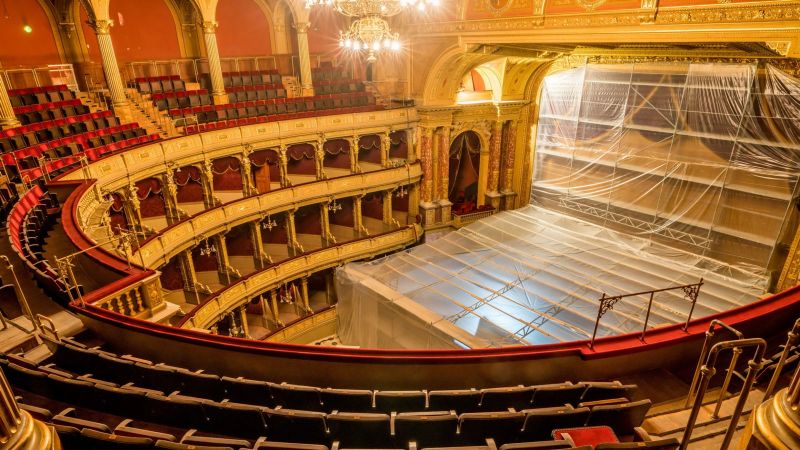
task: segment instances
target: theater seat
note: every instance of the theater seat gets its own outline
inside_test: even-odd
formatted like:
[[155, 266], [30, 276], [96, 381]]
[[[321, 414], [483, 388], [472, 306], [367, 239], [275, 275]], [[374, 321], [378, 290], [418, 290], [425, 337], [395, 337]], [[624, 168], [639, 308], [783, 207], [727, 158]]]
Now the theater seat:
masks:
[[581, 402], [586, 402], [595, 401], [613, 398], [623, 398], [632, 399], [637, 387], [635, 384], [625, 385], [618, 381], [611, 382], [590, 382], [582, 383], [586, 385], [586, 390], [581, 399]]
[[432, 412], [400, 413], [394, 418], [394, 429], [396, 445], [404, 447], [408, 447], [409, 442], [413, 441], [417, 443], [417, 447], [438, 446], [447, 445], [455, 442], [458, 428], [458, 417], [455, 413], [447, 411], [430, 411]]
[[271, 398], [267, 382], [251, 380], [242, 378], [234, 378], [223, 376], [220, 380], [226, 398], [233, 402], [253, 404], [270, 407], [276, 406]]
[[544, 441], [526, 442], [505, 444], [500, 447], [500, 450], [546, 450], [569, 449], [573, 448], [569, 442], [564, 440], [550, 440], [548, 441]]
[[327, 446], [315, 444], [307, 444], [283, 442], [269, 441], [262, 442], [259, 442], [255, 444], [252, 450], [267, 449], [284, 450], [329, 450]]
[[352, 412], [372, 412], [373, 392], [368, 390], [337, 389], [327, 388], [319, 391], [324, 411], [329, 412], [335, 411]]
[[391, 447], [391, 439], [390, 418], [389, 414], [367, 413], [345, 413], [334, 413], [327, 416], [327, 422], [332, 440], [339, 441], [342, 447], [365, 448], [386, 448]]
[[155, 447], [160, 448], [174, 450], [235, 450], [234, 448], [227, 446], [209, 446], [188, 444], [184, 444], [161, 440], [156, 442]]
[[532, 409], [523, 411], [526, 415], [525, 424], [519, 439], [530, 441], [545, 440], [551, 437], [551, 432], [555, 429], [581, 427], [585, 425], [590, 413], [589, 408], [580, 408], [574, 409], [570, 407], [553, 407], [549, 408]]
[[308, 443], [323, 443], [328, 442], [326, 420], [326, 414], [319, 412], [290, 410], [278, 408], [280, 409], [268, 410], [265, 413], [268, 428], [267, 439], [274, 441], [278, 441]]
[[459, 439], [462, 444], [469, 445], [479, 444], [488, 438], [492, 438], [498, 445], [515, 441], [521, 430], [525, 419], [525, 414], [521, 412], [513, 412], [503, 411], [501, 412], [490, 412], [464, 413], [459, 416]]
[[531, 407], [531, 401], [533, 397], [534, 387], [530, 386], [516, 386], [514, 387], [506, 387], [482, 389], [481, 394], [480, 409], [483, 411], [504, 411], [510, 408], [521, 410], [526, 409]]
[[649, 399], [616, 405], [603, 405], [594, 407], [591, 411], [589, 418], [587, 422], [587, 426], [594, 426], [605, 425], [611, 427], [617, 435], [624, 436], [633, 434], [634, 428], [641, 425], [652, 403]]
[[578, 406], [586, 389], [585, 385], [568, 383], [555, 384], [535, 386], [532, 401], [533, 408], [539, 408], [561, 406], [568, 404], [574, 406]]
[[448, 411], [453, 410], [460, 414], [466, 412], [474, 412], [478, 410], [481, 396], [481, 392], [472, 388], [471, 390], [437, 390], [429, 391], [428, 396], [428, 409], [435, 411]]
[[83, 439], [83, 446], [74, 448], [81, 448], [97, 450], [117, 450], [128, 449], [132, 450], [143, 449], [153, 449], [153, 442], [150, 438], [138, 437], [119, 436], [90, 429], [84, 429], [79, 433]]
[[315, 387], [284, 383], [278, 384], [272, 383], [268, 383], [271, 395], [276, 405], [289, 409], [305, 410], [312, 411], [322, 411], [322, 404], [320, 398], [319, 388]]
[[595, 450], [619, 450], [638, 449], [661, 450], [677, 450], [681, 443], [675, 438], [669, 438], [671, 439], [666, 439], [642, 442], [607, 443], [603, 444], [599, 444], [595, 446]]
[[395, 412], [406, 412], [423, 411], [426, 407], [426, 395], [424, 391], [376, 391], [375, 396], [375, 410], [386, 413]]
[[202, 405], [208, 419], [208, 430], [222, 435], [239, 436], [253, 439], [267, 435], [267, 427], [262, 413], [262, 409], [254, 405], [227, 402], [225, 403], [209, 403]]

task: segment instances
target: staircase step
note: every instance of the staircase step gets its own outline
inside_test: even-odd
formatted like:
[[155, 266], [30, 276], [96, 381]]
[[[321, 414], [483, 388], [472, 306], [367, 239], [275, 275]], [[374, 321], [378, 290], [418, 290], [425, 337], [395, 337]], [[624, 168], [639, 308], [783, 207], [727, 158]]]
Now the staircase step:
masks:
[[[685, 427], [689, 418], [690, 413], [690, 409], [688, 408], [679, 411], [648, 417], [644, 422], [642, 426], [648, 433], [655, 436], [670, 437], [677, 433], [681, 433]], [[715, 400], [702, 405], [698, 414], [696, 422], [696, 428], [711, 427], [720, 422], [727, 423], [733, 412], [739, 397], [735, 396], [727, 399], [722, 402], [719, 414], [719, 418], [715, 419], [712, 416], [716, 404]], [[763, 401], [763, 391], [754, 390], [749, 393], [742, 415], [749, 413], [753, 407], [759, 404]]]

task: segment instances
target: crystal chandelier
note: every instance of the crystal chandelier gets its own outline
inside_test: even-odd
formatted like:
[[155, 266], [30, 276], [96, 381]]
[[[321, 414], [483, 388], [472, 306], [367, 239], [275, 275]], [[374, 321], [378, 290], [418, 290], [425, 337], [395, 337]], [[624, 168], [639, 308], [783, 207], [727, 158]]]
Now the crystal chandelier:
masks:
[[431, 7], [437, 7], [440, 0], [306, 0], [306, 7], [319, 6], [327, 6], [346, 16], [354, 18], [348, 29], [340, 32], [339, 47], [358, 52], [364, 51], [368, 54], [367, 61], [372, 62], [376, 60], [376, 53], [385, 50], [399, 51], [401, 47], [398, 33], [392, 32], [386, 19], [409, 9], [424, 11]]
[[277, 227], [277, 222], [268, 214], [262, 223], [262, 229], [270, 231], [272, 231], [273, 228]]

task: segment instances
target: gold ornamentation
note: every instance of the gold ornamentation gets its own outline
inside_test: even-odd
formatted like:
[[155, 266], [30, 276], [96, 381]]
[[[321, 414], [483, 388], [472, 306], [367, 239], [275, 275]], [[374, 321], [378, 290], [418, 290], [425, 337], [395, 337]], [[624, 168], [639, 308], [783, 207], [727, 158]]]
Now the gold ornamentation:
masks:
[[92, 24], [96, 34], [101, 35], [105, 35], [110, 34], [110, 28], [114, 26], [113, 20], [105, 19], [97, 19]]
[[576, 0], [576, 3], [588, 11], [592, 11], [606, 2], [606, 0]]

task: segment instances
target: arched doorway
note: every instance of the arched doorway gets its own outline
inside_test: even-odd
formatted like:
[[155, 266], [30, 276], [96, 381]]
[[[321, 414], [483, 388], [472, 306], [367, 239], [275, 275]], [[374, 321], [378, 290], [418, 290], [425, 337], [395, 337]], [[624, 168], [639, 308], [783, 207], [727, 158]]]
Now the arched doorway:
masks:
[[457, 214], [465, 214], [478, 209], [478, 186], [480, 178], [480, 166], [481, 138], [473, 131], [465, 131], [457, 136], [450, 145], [449, 154], [449, 175], [448, 198], [453, 203], [452, 211]]

